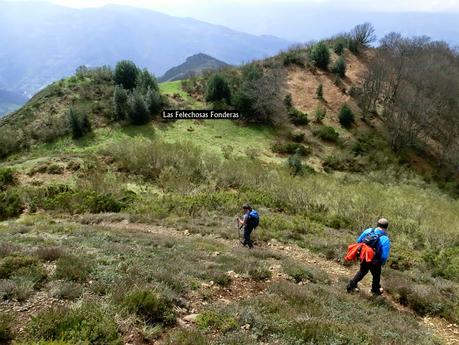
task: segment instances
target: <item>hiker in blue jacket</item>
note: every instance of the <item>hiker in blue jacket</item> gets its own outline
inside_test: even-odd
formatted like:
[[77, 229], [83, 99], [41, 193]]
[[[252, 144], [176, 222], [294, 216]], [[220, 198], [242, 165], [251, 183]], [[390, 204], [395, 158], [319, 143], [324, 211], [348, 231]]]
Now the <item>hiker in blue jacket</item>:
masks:
[[371, 228], [364, 230], [357, 240], [357, 243], [371, 243], [373, 240], [374, 245], [375, 254], [371, 262], [361, 261], [360, 269], [354, 277], [347, 285], [347, 291], [351, 292], [357, 289], [358, 282], [362, 280], [369, 271], [370, 271], [373, 277], [371, 293], [378, 295], [382, 294], [382, 290], [380, 284], [380, 280], [382, 267], [386, 262], [390, 253], [391, 244], [387, 232], [389, 224], [387, 219], [383, 218], [378, 220], [376, 228]]
[[238, 223], [244, 230], [244, 240], [242, 243], [245, 247], [246, 245], [250, 248], [253, 248], [253, 242], [251, 239], [251, 234], [254, 229], [258, 226], [259, 221], [259, 217], [257, 211], [252, 209], [251, 204], [244, 204], [243, 207], [244, 214], [242, 218], [237, 217], [236, 219]]

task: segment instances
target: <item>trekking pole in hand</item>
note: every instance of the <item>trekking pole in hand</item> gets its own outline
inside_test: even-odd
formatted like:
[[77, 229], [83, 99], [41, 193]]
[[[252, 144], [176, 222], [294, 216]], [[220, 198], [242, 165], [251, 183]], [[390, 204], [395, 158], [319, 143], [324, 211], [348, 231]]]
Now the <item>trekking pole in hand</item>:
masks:
[[241, 244], [243, 243], [241, 237], [241, 231], [242, 225], [240, 225], [239, 217], [236, 217], [236, 224], [238, 235], [238, 239]]

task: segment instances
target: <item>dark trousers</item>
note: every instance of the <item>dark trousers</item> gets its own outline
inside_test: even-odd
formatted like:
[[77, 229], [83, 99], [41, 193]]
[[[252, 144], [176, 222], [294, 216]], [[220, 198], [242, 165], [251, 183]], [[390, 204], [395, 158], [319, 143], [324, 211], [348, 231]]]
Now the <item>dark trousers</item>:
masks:
[[347, 288], [352, 289], [356, 288], [358, 283], [362, 280], [369, 271], [371, 272], [373, 278], [371, 291], [375, 293], [380, 293], [380, 282], [382, 265], [377, 262], [361, 262], [360, 269], [354, 277], [349, 283]]
[[243, 244], [244, 246], [248, 245], [249, 248], [252, 248], [253, 246], [253, 242], [251, 239], [251, 234], [253, 230], [253, 228], [245, 225], [243, 234], [244, 238]]

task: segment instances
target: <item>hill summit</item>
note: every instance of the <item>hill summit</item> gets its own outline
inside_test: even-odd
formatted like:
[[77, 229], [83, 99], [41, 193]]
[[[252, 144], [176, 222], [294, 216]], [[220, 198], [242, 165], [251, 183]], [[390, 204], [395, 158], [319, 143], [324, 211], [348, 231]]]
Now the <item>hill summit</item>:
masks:
[[209, 55], [203, 53], [199, 53], [191, 56], [187, 58], [185, 62], [179, 65], [168, 70], [159, 80], [160, 82], [164, 82], [181, 80], [196, 76], [201, 74], [205, 71], [212, 71], [221, 69], [225, 67], [229, 67], [230, 65]]

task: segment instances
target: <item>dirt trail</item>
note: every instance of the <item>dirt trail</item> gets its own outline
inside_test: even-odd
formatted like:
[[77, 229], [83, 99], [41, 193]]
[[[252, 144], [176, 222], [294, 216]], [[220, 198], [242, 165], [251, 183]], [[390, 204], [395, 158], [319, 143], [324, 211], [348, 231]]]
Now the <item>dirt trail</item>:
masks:
[[[312, 265], [317, 265], [329, 275], [334, 283], [340, 282], [340, 278], [344, 277], [348, 278], [355, 274], [356, 267], [347, 268], [336, 262], [328, 260], [306, 249], [293, 245], [285, 245], [276, 241], [259, 243], [259, 245], [283, 256], [294, 258], [295, 260]], [[237, 240], [224, 239], [218, 236], [213, 236], [190, 233], [188, 230], [182, 231], [172, 228], [161, 226], [137, 223], [130, 223], [126, 221], [103, 221], [93, 224], [101, 227], [111, 229], [149, 233], [169, 236], [178, 239], [189, 237], [206, 237], [231, 248], [240, 246]], [[421, 324], [431, 330], [436, 336], [440, 338], [448, 345], [459, 345], [459, 325], [450, 323], [443, 319], [438, 317], [423, 317], [416, 316]], [[235, 279], [238, 289], [229, 289], [225, 292], [214, 287], [217, 299], [226, 303], [229, 300], [238, 299], [261, 293], [264, 293], [264, 288], [258, 284], [256, 286], [249, 282], [242, 279]], [[384, 295], [387, 301], [399, 312], [415, 314], [410, 308], [403, 306], [396, 302], [392, 296], [386, 293]], [[371, 275], [369, 275], [360, 283], [361, 293], [366, 294], [370, 294], [366, 291], [370, 290]], [[274, 268], [273, 280], [285, 279], [285, 275], [280, 272], [278, 268]], [[244, 297], [240, 293], [234, 294], [235, 290], [240, 291], [244, 291]], [[194, 301], [195, 305], [199, 304], [199, 301]]]

